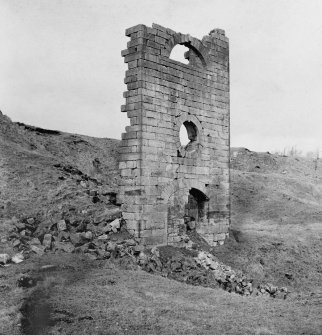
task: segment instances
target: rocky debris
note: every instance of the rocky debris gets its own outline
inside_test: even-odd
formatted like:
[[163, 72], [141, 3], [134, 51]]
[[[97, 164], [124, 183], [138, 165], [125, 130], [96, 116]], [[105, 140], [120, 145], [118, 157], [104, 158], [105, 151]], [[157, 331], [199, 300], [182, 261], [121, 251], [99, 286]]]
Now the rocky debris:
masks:
[[30, 250], [37, 254], [41, 256], [42, 255], [44, 254], [44, 248], [42, 246], [30, 245]]
[[[137, 262], [142, 269], [148, 272], [154, 273], [193, 285], [209, 287], [220, 287], [229, 292], [247, 296], [253, 295], [260, 296], [267, 296], [275, 298], [286, 299], [288, 292], [287, 288], [283, 287], [279, 288], [271, 284], [262, 284], [255, 288], [253, 286], [253, 280], [249, 279], [240, 271], [235, 271], [230, 267], [218, 261], [215, 256], [208, 252], [202, 251], [198, 251], [194, 258], [191, 254], [187, 256], [182, 254], [164, 257], [158, 248], [154, 247], [149, 253], [147, 250], [140, 250], [136, 257]], [[167, 254], [174, 253], [173, 251]]]
[[13, 263], [18, 264], [24, 261], [24, 255], [22, 253], [18, 253], [10, 257], [10, 255], [8, 254], [0, 254], [0, 266], [8, 266], [10, 262]]
[[262, 284], [258, 286], [256, 291], [256, 295], [259, 295], [270, 296], [274, 298], [286, 299], [286, 298], [289, 293], [287, 288], [286, 287], [282, 287], [280, 288], [269, 283], [267, 284]]
[[[36, 230], [35, 225], [38, 225], [37, 220], [29, 218], [19, 221], [15, 220], [15, 227], [10, 234], [9, 238], [13, 247], [26, 255], [34, 253], [40, 256], [47, 251], [55, 252], [78, 253], [85, 253], [91, 260], [110, 258], [112, 254], [122, 256], [129, 254], [134, 254], [141, 250], [138, 242], [133, 239], [127, 231], [124, 225], [125, 221], [121, 217], [121, 213], [119, 208], [113, 208], [110, 210], [107, 208], [99, 215], [92, 220], [85, 218], [81, 220], [65, 219], [58, 220], [56, 223], [50, 223], [45, 227]], [[127, 250], [130, 246], [136, 249], [132, 251]], [[25, 232], [28, 228], [28, 233]]]
[[68, 228], [67, 227], [65, 220], [60, 220], [57, 224], [57, 230], [60, 231], [64, 231]]
[[212, 272], [217, 282], [226, 290], [230, 292], [234, 292], [238, 294], [247, 296], [253, 294], [270, 296], [276, 298], [276, 297], [285, 299], [288, 293], [287, 289], [283, 287], [279, 288], [270, 284], [266, 284], [264, 285], [260, 284], [257, 288], [253, 289], [253, 280], [247, 279], [245, 275], [240, 271], [235, 271], [230, 267], [218, 261], [215, 256], [207, 252], [201, 251], [195, 259], [197, 263], [204, 267]]
[[79, 180], [82, 181], [83, 181], [82, 186], [82, 187], [86, 188], [88, 184], [86, 182], [90, 181], [95, 183], [95, 184], [99, 185], [102, 183], [97, 180], [97, 179], [92, 177], [87, 174], [82, 172], [82, 171], [75, 167], [71, 165], [59, 163], [55, 163], [53, 166], [58, 169], [67, 174], [71, 176], [75, 176], [81, 179]]
[[[15, 228], [10, 235], [12, 243], [20, 252], [13, 262], [18, 263], [23, 260], [23, 254], [35, 253], [40, 256], [46, 251], [72, 253], [83, 253], [91, 260], [127, 257], [134, 263], [147, 272], [154, 273], [192, 285], [196, 285], [208, 287], [220, 287], [227, 291], [246, 296], [254, 295], [267, 296], [285, 299], [288, 293], [287, 288], [279, 288], [271, 284], [262, 284], [254, 289], [252, 280], [247, 278], [241, 271], [236, 271], [219, 261], [214, 255], [210, 253], [211, 249], [205, 250], [197, 240], [192, 240], [190, 235], [183, 235], [184, 248], [170, 249], [174, 247], [168, 247], [168, 252], [159, 247], [155, 247], [150, 250], [139, 244], [126, 230], [126, 223], [121, 217], [119, 208], [106, 211], [92, 220], [86, 218], [82, 220], [62, 219], [53, 224], [49, 224], [45, 229], [35, 230], [36, 220], [30, 218], [21, 221], [15, 220]], [[10, 255], [0, 257], [0, 263], [5, 264], [10, 261]]]
[[192, 285], [199, 286], [210, 287], [214, 288], [219, 286], [215, 279], [210, 271], [208, 271], [195, 262], [194, 259], [188, 256], [180, 255], [175, 255], [166, 259], [159, 257], [155, 254], [149, 254], [141, 251], [137, 258], [138, 262], [142, 269], [148, 272], [160, 274], [161, 276], [169, 278]]
[[52, 234], [48, 233], [44, 235], [43, 241], [42, 245], [46, 248], [44, 249], [50, 250], [52, 245]]
[[0, 254], [0, 264], [5, 265], [10, 261], [10, 256], [7, 254]]
[[24, 261], [24, 255], [22, 253], [18, 253], [12, 257], [11, 260], [13, 263], [18, 264]]

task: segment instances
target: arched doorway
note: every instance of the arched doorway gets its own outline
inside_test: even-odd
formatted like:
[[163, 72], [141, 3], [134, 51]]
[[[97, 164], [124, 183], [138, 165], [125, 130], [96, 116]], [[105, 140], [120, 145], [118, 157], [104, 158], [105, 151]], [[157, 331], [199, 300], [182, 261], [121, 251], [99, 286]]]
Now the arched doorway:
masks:
[[[196, 227], [200, 224], [199, 223], [204, 221], [207, 220], [208, 206], [208, 202], [209, 198], [202, 192], [196, 188], [192, 188], [189, 190], [188, 201], [185, 208], [185, 218], [186, 224], [187, 224], [194, 221], [195, 223], [195, 227]], [[194, 226], [193, 224], [192, 224], [187, 226], [190, 227], [190, 228]]]
[[170, 196], [167, 206], [168, 213], [167, 214], [167, 239], [169, 244], [175, 244], [181, 240], [181, 236], [186, 230], [197, 229], [204, 222], [208, 219], [208, 202], [209, 198], [201, 191], [195, 188], [189, 189], [179, 189]]

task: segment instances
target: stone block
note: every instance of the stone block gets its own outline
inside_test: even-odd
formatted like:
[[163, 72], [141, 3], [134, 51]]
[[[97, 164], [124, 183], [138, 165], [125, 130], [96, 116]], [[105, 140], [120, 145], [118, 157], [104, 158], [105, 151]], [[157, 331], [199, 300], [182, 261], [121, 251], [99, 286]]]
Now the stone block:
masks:
[[141, 243], [146, 246], [152, 246], [159, 245], [163, 245], [167, 243], [166, 240], [166, 238], [163, 234], [162, 236], [158, 236], [142, 237], [141, 239]]
[[213, 240], [216, 241], [224, 241], [226, 237], [225, 233], [220, 233], [215, 235]]

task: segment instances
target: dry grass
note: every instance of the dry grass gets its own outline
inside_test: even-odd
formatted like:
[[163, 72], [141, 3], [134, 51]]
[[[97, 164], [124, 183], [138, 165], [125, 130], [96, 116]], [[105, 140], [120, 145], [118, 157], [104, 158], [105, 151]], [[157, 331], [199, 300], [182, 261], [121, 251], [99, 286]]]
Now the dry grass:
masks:
[[54, 288], [50, 298], [51, 305], [72, 315], [68, 321], [57, 322], [54, 329], [62, 328], [65, 334], [89, 333], [94, 334], [263, 334], [320, 334], [322, 330], [319, 307], [304, 299], [293, 298], [285, 300], [257, 297], [243, 297], [220, 290], [197, 287], [193, 287], [139, 271], [123, 270], [110, 263], [105, 263], [103, 268], [90, 269], [82, 280]]

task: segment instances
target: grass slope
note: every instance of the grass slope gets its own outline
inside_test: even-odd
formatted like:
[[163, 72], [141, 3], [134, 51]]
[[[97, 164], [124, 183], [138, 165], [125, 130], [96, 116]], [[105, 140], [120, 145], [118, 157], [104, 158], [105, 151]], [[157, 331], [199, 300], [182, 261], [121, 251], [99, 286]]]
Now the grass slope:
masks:
[[232, 219], [231, 230], [231, 238], [224, 246], [216, 249], [216, 254], [221, 260], [234, 267], [242, 270], [258, 281], [269, 281], [277, 285], [287, 286], [294, 290], [301, 291], [310, 291], [321, 290], [322, 272], [321, 252], [322, 248], [322, 161], [315, 171], [313, 161], [304, 158], [282, 157], [265, 153], [259, 153], [251, 152], [246, 149], [232, 149], [231, 168]]

